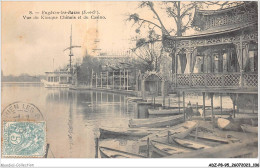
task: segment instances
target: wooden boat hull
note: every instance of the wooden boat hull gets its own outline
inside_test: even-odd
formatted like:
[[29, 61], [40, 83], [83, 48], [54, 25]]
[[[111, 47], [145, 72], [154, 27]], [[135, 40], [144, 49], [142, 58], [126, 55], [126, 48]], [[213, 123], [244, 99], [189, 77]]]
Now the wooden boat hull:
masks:
[[146, 158], [143, 156], [127, 152], [114, 149], [106, 147], [99, 147], [99, 151], [100, 151], [101, 158]]
[[162, 157], [169, 156], [173, 154], [178, 154], [186, 152], [190, 152], [192, 150], [182, 148], [180, 147], [175, 146], [172, 144], [165, 143], [157, 141], [153, 141], [152, 139], [151, 143], [152, 151], [158, 156]]
[[110, 129], [99, 128], [100, 134], [100, 139], [113, 138], [125, 138], [130, 139], [137, 138], [141, 138], [150, 134], [153, 132], [159, 131], [161, 131], [157, 129], [157, 130], [140, 129], [126, 129], [128, 130], [120, 129], [114, 129], [110, 128]]
[[49, 82], [45, 80], [41, 80], [41, 81], [44, 85], [45, 88], [69, 88], [70, 84], [62, 84], [58, 82]]
[[[229, 115], [233, 113], [233, 109], [222, 109], [222, 111], [221, 113], [221, 109], [217, 108], [218, 109], [213, 109], [214, 116], [215, 115], [222, 115], [220, 114], [225, 115]], [[206, 110], [205, 108], [205, 116], [207, 116], [211, 115], [211, 108], [207, 108]], [[203, 115], [203, 109], [200, 109], [198, 110], [202, 117]]]
[[254, 127], [246, 124], [242, 124], [241, 127], [244, 132], [248, 132], [258, 134], [258, 127]]
[[230, 142], [228, 139], [216, 136], [204, 134], [197, 134], [197, 136], [194, 134], [189, 134], [190, 136], [195, 138], [196, 137], [199, 139], [201, 139], [209, 141], [222, 143], [227, 144]]
[[195, 141], [188, 140], [176, 138], [172, 138], [173, 142], [177, 144], [186, 148], [197, 150], [202, 149], [210, 148], [212, 147], [204, 144], [199, 143]]
[[174, 109], [148, 109], [148, 114], [151, 115], [174, 115], [182, 113], [182, 109], [180, 112], [178, 108]]
[[185, 122], [180, 124], [172, 127], [167, 128], [166, 127], [164, 131], [156, 132], [149, 135], [139, 140], [142, 141], [146, 141], [149, 136], [150, 141], [151, 140], [156, 140], [162, 142], [163, 139], [165, 143], [166, 142], [168, 141], [168, 136], [173, 137], [181, 138], [185, 138], [190, 132], [196, 128], [197, 124], [197, 122], [193, 121], [187, 121]]
[[240, 125], [227, 119], [223, 118], [218, 118], [217, 123], [217, 124], [220, 129], [227, 130], [236, 131], [240, 131], [241, 129]]
[[131, 128], [146, 127], [150, 127], [154, 128], [159, 127], [163, 127], [176, 125], [182, 123], [184, 120], [183, 115], [175, 115], [177, 116], [165, 117], [160, 117], [153, 119], [133, 119], [129, 120], [129, 127]]

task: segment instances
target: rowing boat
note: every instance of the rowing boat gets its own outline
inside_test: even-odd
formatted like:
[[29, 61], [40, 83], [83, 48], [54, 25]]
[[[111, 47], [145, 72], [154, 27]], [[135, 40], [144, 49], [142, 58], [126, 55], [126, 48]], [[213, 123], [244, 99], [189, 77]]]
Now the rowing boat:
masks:
[[244, 132], [256, 133], [257, 135], [258, 131], [258, 127], [254, 127], [250, 125], [246, 124], [242, 124], [241, 127]]
[[151, 115], [174, 115], [182, 113], [183, 110], [181, 110], [181, 111], [177, 108], [174, 109], [174, 108], [170, 109], [148, 109], [148, 114]]
[[211, 148], [211, 146], [210, 146], [196, 142], [196, 141], [189, 140], [176, 138], [172, 138], [173, 141], [177, 144], [184, 147], [191, 149], [196, 149], [194, 150], [202, 149]]
[[172, 127], [167, 128], [166, 127], [164, 131], [155, 132], [139, 140], [142, 141], [146, 141], [148, 137], [151, 140], [160, 140], [162, 142], [163, 139], [166, 143], [168, 141], [168, 137], [171, 137], [184, 138], [193, 130], [194, 130], [197, 125], [197, 122], [193, 121], [187, 121], [185, 122]]
[[237, 131], [241, 130], [241, 128], [239, 124], [232, 121], [228, 119], [222, 118], [218, 118], [217, 123], [218, 127], [221, 129], [226, 130]]
[[204, 134], [196, 134], [198, 135], [193, 134], [189, 134], [190, 136], [195, 138], [198, 137], [196, 138], [201, 139], [209, 141], [218, 142], [227, 144], [231, 141], [229, 140], [228, 139], [217, 136], [207, 134], [203, 133]]
[[141, 138], [155, 132], [161, 131], [164, 129], [162, 128], [129, 128], [125, 129], [119, 128], [99, 128], [100, 134], [100, 139], [113, 138], [125, 138], [130, 139]]
[[117, 150], [112, 148], [104, 147], [99, 147], [101, 158], [145, 158], [144, 156], [131, 153], [123, 151]]
[[150, 127], [154, 128], [159, 127], [163, 127], [176, 125], [182, 123], [184, 120], [183, 115], [174, 115], [176, 116], [166, 117], [151, 118], [145, 119], [130, 119], [129, 122], [129, 126], [130, 128], [145, 127]]
[[173, 154], [178, 154], [186, 152], [190, 152], [191, 151], [190, 149], [186, 149], [181, 147], [174, 146], [173, 144], [165, 143], [157, 141], [153, 141], [153, 139], [151, 142], [152, 152], [155, 153], [156, 156], [162, 157], [169, 156]]
[[[222, 109], [222, 112], [220, 108], [214, 108], [213, 110], [213, 114], [216, 115], [229, 115], [233, 113], [233, 109], [228, 109], [230, 108], [226, 109]], [[205, 108], [205, 116], [211, 115], [211, 108], [207, 108], [206, 110]], [[198, 110], [202, 117], [204, 114], [203, 113], [203, 109], [200, 109]]]

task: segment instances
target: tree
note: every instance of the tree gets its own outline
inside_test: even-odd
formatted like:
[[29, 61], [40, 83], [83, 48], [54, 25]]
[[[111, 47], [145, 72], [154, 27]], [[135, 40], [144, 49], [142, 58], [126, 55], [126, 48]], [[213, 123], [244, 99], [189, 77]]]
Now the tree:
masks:
[[87, 54], [84, 58], [83, 57], [82, 64], [79, 66], [77, 66], [77, 71], [78, 82], [80, 83], [84, 82], [85, 84], [89, 84], [91, 83], [92, 73], [92, 69], [93, 71], [93, 72], [98, 73], [100, 72], [102, 68], [101, 67], [101, 62], [96, 58]]
[[146, 71], [158, 71], [160, 66], [160, 63], [162, 55], [162, 49], [163, 49], [160, 41], [158, 41], [158, 35], [152, 30], [149, 31], [149, 36], [146, 38], [141, 38], [136, 41], [136, 47], [133, 49], [132, 50], [135, 55], [141, 60], [143, 61], [143, 66], [144, 66]]
[[[138, 8], [145, 8], [152, 12], [154, 16], [153, 20], [149, 20], [143, 17], [141, 17], [136, 13], [130, 14], [127, 20], [129, 21], [133, 21], [133, 25], [137, 25], [136, 32], [138, 34], [140, 34], [142, 28], [147, 27], [149, 31], [148, 30], [148, 35], [152, 30], [156, 34], [157, 32], [157, 38], [152, 41], [148, 39], [138, 38], [137, 40], [137, 44], [141, 43], [142, 44], [146, 44], [147, 47], [149, 42], [154, 43], [155, 41], [159, 41], [162, 43], [163, 36], [170, 36], [168, 35], [177, 36], [182, 36], [191, 26], [195, 9], [213, 7], [221, 9], [224, 8], [238, 5], [249, 2], [235, 1], [190, 1], [192, 2], [179, 1], [154, 2], [145, 1], [139, 4]], [[158, 11], [156, 10], [155, 5], [160, 6], [163, 11], [161, 12], [166, 12], [169, 18], [174, 18], [169, 22], [173, 21], [174, 25], [173, 27], [166, 27], [161, 18]], [[172, 58], [172, 72], [174, 72], [174, 66], [173, 68], [175, 57], [174, 59], [175, 51], [176, 50], [172, 50], [170, 54]], [[162, 59], [161, 55], [162, 56], [164, 49], [161, 43], [162, 48], [160, 51], [160, 56], [157, 58]], [[151, 50], [147, 53], [153, 53]], [[149, 61], [153, 61], [150, 58]], [[147, 65], [148, 63], [150, 62], [146, 61]], [[142, 47], [145, 45], [141, 45]]]

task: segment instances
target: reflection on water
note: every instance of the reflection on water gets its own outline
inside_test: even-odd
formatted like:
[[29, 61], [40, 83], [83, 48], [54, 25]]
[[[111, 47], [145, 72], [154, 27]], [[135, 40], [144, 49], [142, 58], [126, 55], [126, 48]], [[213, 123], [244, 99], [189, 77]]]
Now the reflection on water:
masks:
[[7, 105], [16, 101], [23, 101], [32, 103], [38, 107], [42, 112], [47, 123], [47, 140], [55, 157], [71, 157], [75, 158], [82, 157], [95, 157], [94, 138], [99, 136], [99, 127], [128, 127], [128, 122], [129, 118], [134, 118], [138, 115], [135, 114], [135, 104], [126, 101], [126, 96], [99, 92], [85, 91], [73, 91], [66, 89], [48, 89], [38, 85], [14, 85], [2, 84], [2, 111]]
[[[11, 84], [2, 84], [2, 111], [7, 105], [17, 101], [22, 101], [32, 103], [40, 109], [47, 123], [47, 141], [50, 145], [50, 148], [55, 157], [61, 158], [65, 157], [80, 158], [93, 158], [95, 155], [95, 144], [94, 139], [99, 136], [99, 127], [128, 127], [128, 122], [129, 118], [143, 118], [148, 117], [147, 114], [140, 112], [145, 110], [133, 103], [126, 101], [126, 96], [108, 93], [88, 91], [76, 91], [65, 89], [48, 89], [38, 84], [19, 85]], [[136, 146], [131, 146], [131, 142], [123, 140], [104, 140], [103, 145], [117, 148], [120, 149], [123, 145], [127, 148], [136, 148]], [[202, 105], [202, 97], [186, 97], [186, 102], [191, 101], [193, 105], [197, 102]], [[223, 107], [232, 107], [231, 99], [226, 97], [223, 101]], [[172, 98], [172, 104], [176, 106], [177, 98]], [[218, 105], [218, 96], [214, 102], [214, 104]], [[206, 99], [206, 105], [210, 105], [210, 100]]]

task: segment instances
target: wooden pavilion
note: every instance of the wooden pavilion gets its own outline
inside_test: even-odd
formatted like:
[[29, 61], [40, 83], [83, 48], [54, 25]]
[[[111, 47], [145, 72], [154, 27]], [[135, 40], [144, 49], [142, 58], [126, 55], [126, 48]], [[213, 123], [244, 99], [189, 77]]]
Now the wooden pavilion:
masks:
[[[258, 83], [258, 6], [257, 2], [246, 2], [242, 4], [234, 7], [217, 10], [196, 10], [192, 24], [193, 28], [197, 30], [197, 33], [189, 36], [165, 36], [163, 39], [163, 44], [170, 54], [173, 62], [172, 87], [176, 93], [183, 92], [183, 105], [185, 108], [185, 92], [198, 92], [202, 93], [204, 106], [205, 108], [205, 93], [209, 93], [213, 99], [213, 94], [217, 93], [219, 94], [226, 93], [230, 95], [233, 102], [233, 113], [235, 118], [235, 107], [240, 98], [246, 95], [251, 97], [253, 102], [253, 113], [255, 110], [255, 106], [257, 105]], [[211, 104], [213, 108], [213, 100], [211, 100]]]

